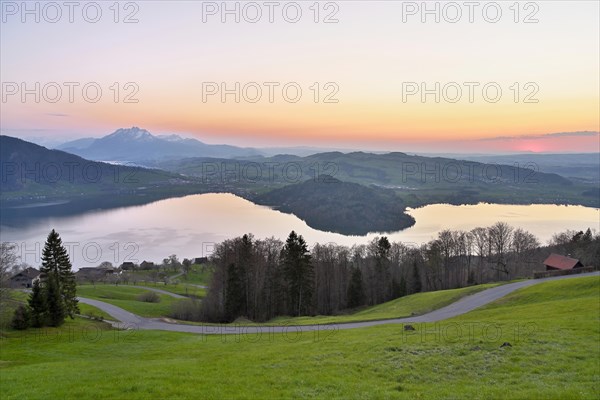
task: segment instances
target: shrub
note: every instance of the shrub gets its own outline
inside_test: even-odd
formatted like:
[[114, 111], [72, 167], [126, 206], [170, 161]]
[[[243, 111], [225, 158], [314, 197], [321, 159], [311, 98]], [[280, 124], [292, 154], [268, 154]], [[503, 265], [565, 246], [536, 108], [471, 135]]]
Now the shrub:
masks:
[[12, 328], [19, 330], [23, 330], [27, 329], [30, 325], [30, 314], [28, 308], [24, 305], [19, 305], [15, 311], [13, 316], [12, 323]]
[[137, 300], [139, 301], [153, 303], [159, 303], [161, 299], [160, 300], [160, 296], [156, 293], [151, 291], [146, 291], [148, 292], [144, 292], [137, 296]]

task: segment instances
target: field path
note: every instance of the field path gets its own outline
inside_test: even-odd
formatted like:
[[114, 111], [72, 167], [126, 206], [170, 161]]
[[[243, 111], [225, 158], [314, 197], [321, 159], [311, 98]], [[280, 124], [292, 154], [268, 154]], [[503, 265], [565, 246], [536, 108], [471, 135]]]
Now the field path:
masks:
[[174, 293], [161, 289], [159, 289], [155, 287], [144, 286], [134, 285], [118, 285], [121, 286], [137, 288], [145, 289], [151, 291], [161, 294], [180, 299], [186, 298], [185, 296]]
[[398, 324], [424, 322], [434, 322], [443, 320], [463, 314], [501, 298], [516, 290], [543, 282], [562, 279], [568, 279], [587, 276], [599, 276], [600, 272], [594, 272], [581, 274], [522, 281], [494, 287], [465, 297], [447, 306], [419, 316], [401, 318], [348, 323], [294, 326], [290, 325], [276, 326], [252, 326], [218, 325], [212, 326], [192, 325], [177, 323], [169, 323], [159, 319], [141, 317], [113, 305], [101, 301], [79, 297], [79, 302], [94, 306], [104, 311], [120, 322], [112, 324], [117, 327], [129, 329], [136, 329], [159, 330], [205, 334], [239, 334], [266, 333], [290, 333], [314, 331], [331, 331], [361, 328], [387, 324]]

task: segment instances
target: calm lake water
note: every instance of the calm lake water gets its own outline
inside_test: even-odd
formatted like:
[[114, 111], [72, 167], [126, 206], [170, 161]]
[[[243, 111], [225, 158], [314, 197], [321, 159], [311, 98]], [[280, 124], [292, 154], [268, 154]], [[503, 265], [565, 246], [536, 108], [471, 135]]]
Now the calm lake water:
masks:
[[[232, 194], [204, 194], [164, 200], [144, 205], [94, 212], [68, 217], [40, 218], [26, 225], [1, 226], [1, 240], [17, 243], [23, 260], [36, 267], [40, 262], [41, 249], [49, 231], [53, 228], [59, 232], [70, 253], [75, 268], [97, 265], [102, 261], [109, 261], [116, 265], [126, 261], [140, 262], [144, 260], [159, 262], [170, 254], [177, 254], [181, 259], [207, 256], [211, 253], [215, 243], [247, 233], [253, 233], [256, 238], [276, 237], [285, 240], [290, 231], [294, 230], [303, 235], [309, 244], [330, 242], [347, 245], [366, 243], [379, 234], [374, 233], [364, 236], [348, 236], [312, 229], [297, 217], [279, 212], [263, 206], [259, 206]], [[600, 221], [600, 209], [577, 206], [537, 205], [508, 205], [486, 204], [455, 206], [444, 204], [436, 204], [408, 211], [416, 220], [416, 225], [406, 230], [387, 234], [390, 240], [418, 244], [427, 242], [443, 229], [468, 230], [478, 226], [488, 226], [498, 221], [504, 221], [516, 227], [521, 227], [534, 233], [541, 241], [546, 242], [554, 233], [568, 229], [584, 230], [588, 228], [598, 229]]]

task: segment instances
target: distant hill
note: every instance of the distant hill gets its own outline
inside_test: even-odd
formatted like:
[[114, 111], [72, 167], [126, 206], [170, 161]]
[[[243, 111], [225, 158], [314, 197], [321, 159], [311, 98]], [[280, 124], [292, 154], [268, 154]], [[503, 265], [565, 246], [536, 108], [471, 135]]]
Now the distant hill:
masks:
[[273, 206], [282, 212], [291, 213], [306, 221], [308, 225], [316, 229], [350, 235], [364, 235], [370, 232], [380, 232], [397, 231], [412, 226], [415, 222], [412, 217], [404, 213], [405, 207], [402, 201], [393, 191], [380, 188], [368, 187], [354, 183], [343, 182], [328, 175], [323, 175], [316, 179], [312, 179], [268, 192], [253, 199], [258, 204]]
[[456, 157], [462, 159], [485, 163], [496, 163], [510, 165], [517, 164], [521, 166], [528, 166], [536, 168], [539, 172], [557, 174], [567, 178], [585, 183], [596, 184], [600, 183], [600, 153], [562, 154], [533, 154], [493, 155], [479, 155], [475, 156], [463, 155]]
[[206, 144], [195, 139], [183, 138], [177, 135], [162, 135], [156, 136], [144, 129], [133, 127], [128, 129], [119, 129], [109, 135], [98, 139], [88, 138], [80, 139], [62, 144], [56, 148], [91, 160], [102, 161], [131, 161], [135, 162], [151, 160], [165, 160], [186, 157], [218, 157], [229, 158], [255, 156], [260, 154], [257, 150], [249, 148], [243, 148], [227, 145], [214, 145]]
[[357, 152], [349, 153], [330, 152], [301, 157], [290, 155], [281, 155], [270, 157], [250, 157], [236, 160], [217, 158], [191, 158], [148, 163], [149, 166], [200, 178], [205, 182], [226, 183], [231, 187], [243, 188], [249, 193], [261, 194], [285, 185], [299, 183], [326, 174], [342, 181], [356, 183], [366, 186], [375, 186], [395, 190], [407, 206], [414, 207], [437, 203], [462, 204], [474, 204], [481, 202], [508, 204], [577, 204], [596, 207], [600, 207], [600, 199], [592, 189], [598, 186], [586, 182], [574, 181], [555, 173], [546, 173], [543, 168], [529, 169], [527, 163], [509, 165], [492, 162], [479, 162], [439, 157], [426, 157], [397, 152], [384, 154]]

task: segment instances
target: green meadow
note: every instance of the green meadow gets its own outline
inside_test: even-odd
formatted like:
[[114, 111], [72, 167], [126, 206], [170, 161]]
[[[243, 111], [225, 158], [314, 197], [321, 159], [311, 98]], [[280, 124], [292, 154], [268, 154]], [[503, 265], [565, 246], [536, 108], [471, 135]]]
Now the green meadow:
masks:
[[99, 285], [81, 285], [77, 286], [77, 296], [103, 301], [114, 305], [141, 316], [146, 317], [156, 317], [167, 316], [171, 309], [172, 304], [180, 300], [167, 295], [156, 293], [161, 300], [156, 303], [147, 302], [139, 300], [138, 296], [150, 290], [126, 286], [97, 284]]
[[267, 325], [281, 324], [292, 325], [329, 324], [367, 321], [408, 317], [414, 315], [421, 315], [448, 305], [464, 297], [508, 282], [477, 285], [463, 288], [419, 293], [410, 295], [381, 304], [369, 307], [363, 309], [347, 315], [302, 317], [282, 317], [276, 318], [268, 322]]
[[[218, 335], [212, 336], [156, 331], [115, 331], [105, 323], [78, 318], [59, 328], [33, 329], [23, 332], [5, 331], [1, 342], [0, 361], [1, 384], [0, 395], [2, 399], [75, 398], [79, 399], [118, 398], [136, 399], [155, 398], [309, 398], [488, 399], [597, 399], [600, 395], [600, 277], [585, 277], [542, 283], [517, 291], [498, 301], [464, 315], [438, 323], [413, 324], [415, 331], [405, 331], [401, 325], [386, 325], [354, 330], [303, 332], [298, 328], [285, 334], [271, 334], [232, 336]], [[512, 346], [500, 347], [506, 341]]]

